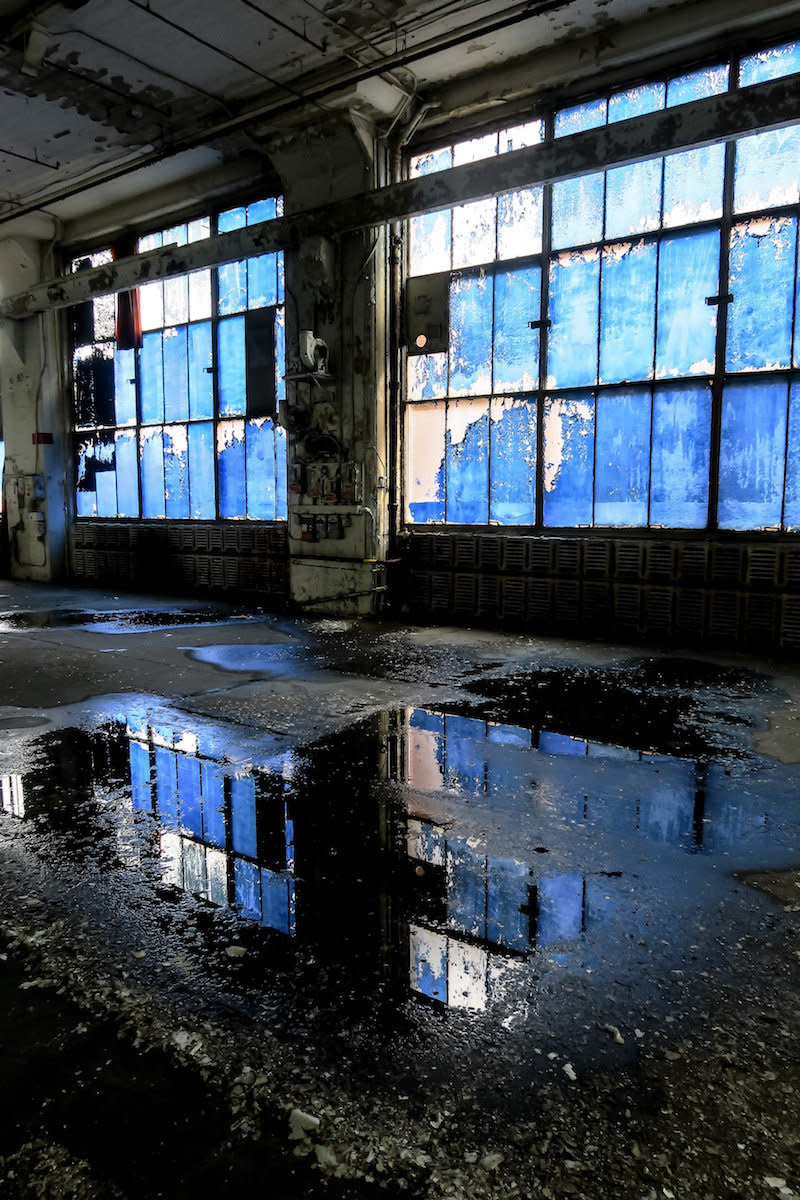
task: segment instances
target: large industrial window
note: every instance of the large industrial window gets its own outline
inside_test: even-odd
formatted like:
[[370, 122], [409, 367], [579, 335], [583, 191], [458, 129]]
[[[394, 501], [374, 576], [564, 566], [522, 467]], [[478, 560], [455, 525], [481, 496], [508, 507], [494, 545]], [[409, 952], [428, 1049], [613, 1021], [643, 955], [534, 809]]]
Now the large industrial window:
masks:
[[[636, 163], [468, 204], [410, 221], [408, 243], [409, 350], [407, 364], [405, 463], [406, 520], [413, 523], [495, 524], [502, 526], [800, 529], [800, 325], [795, 321], [800, 187], [800, 127], [793, 126]], [[544, 119], [420, 154], [409, 163], [412, 177], [685, 103], [800, 70], [800, 42], [563, 109]]]
[[[105, 297], [73, 310], [74, 425], [76, 433], [76, 508], [78, 516], [209, 520], [217, 518], [286, 519], [286, 448], [278, 413], [284, 394], [283, 260], [278, 252], [140, 287], [135, 297]], [[221, 213], [215, 221], [204, 217], [139, 239], [137, 251], [190, 243], [219, 233], [279, 216], [281, 201], [271, 198]], [[112, 261], [113, 251], [105, 250], [72, 263], [73, 271]]]

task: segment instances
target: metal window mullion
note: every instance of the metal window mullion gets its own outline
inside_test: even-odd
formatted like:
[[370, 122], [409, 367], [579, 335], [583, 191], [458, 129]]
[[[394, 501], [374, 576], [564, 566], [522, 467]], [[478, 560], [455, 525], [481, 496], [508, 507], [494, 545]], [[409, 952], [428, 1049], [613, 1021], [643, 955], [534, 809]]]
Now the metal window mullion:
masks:
[[[722, 219], [720, 223], [720, 265], [718, 287], [720, 302], [717, 308], [717, 328], [715, 352], [715, 370], [712, 382], [711, 435], [709, 471], [708, 520], [707, 529], [715, 532], [718, 528], [718, 517], [723, 393], [726, 373], [726, 360], [729, 305], [722, 298], [729, 294], [730, 280], [730, 248], [733, 219], [733, 199], [736, 141], [728, 141], [725, 147], [725, 164]], [[738, 72], [738, 63], [735, 59], [730, 66], [734, 75]]]
[[658, 326], [659, 308], [658, 304], [660, 276], [660, 256], [663, 233], [664, 201], [665, 169], [666, 158], [662, 155], [661, 162], [661, 180], [658, 235], [656, 243], [656, 265], [654, 299], [654, 322], [652, 372], [650, 391], [650, 423], [648, 479], [647, 528], [651, 528], [652, 478], [653, 446], [657, 362]]
[[791, 409], [792, 379], [791, 373], [794, 366], [794, 356], [795, 334], [797, 327], [797, 282], [799, 255], [798, 243], [800, 242], [800, 222], [795, 215], [795, 264], [793, 296], [794, 300], [790, 337], [789, 362], [789, 373], [787, 377], [786, 420], [784, 455], [783, 482], [781, 508], [781, 531], [785, 529], [786, 491], [789, 459], [789, 444]]
[[[218, 450], [219, 396], [219, 362], [218, 351], [219, 319], [219, 298], [218, 267], [214, 266], [210, 271], [211, 303], [212, 400], [212, 442], [214, 489], [215, 490], [214, 503], [215, 520], [220, 520], [220, 496]], [[214, 218], [215, 234], [218, 217]]]
[[592, 469], [592, 502], [591, 529], [596, 528], [596, 472], [598, 408], [601, 384], [600, 379], [602, 308], [604, 261], [607, 190], [608, 169], [604, 169], [603, 175], [602, 225], [603, 235], [600, 242], [596, 244], [599, 257], [598, 286], [597, 350], [596, 355], [596, 377], [593, 389], [594, 395], [594, 419]]
[[[547, 380], [547, 363], [549, 351], [549, 284], [552, 249], [552, 184], [542, 185], [542, 232], [540, 288], [539, 372], [536, 415], [536, 453], [534, 491], [535, 497], [534, 526], [539, 532], [544, 530], [544, 415]], [[553, 140], [554, 115], [551, 111], [544, 119], [544, 141]]]

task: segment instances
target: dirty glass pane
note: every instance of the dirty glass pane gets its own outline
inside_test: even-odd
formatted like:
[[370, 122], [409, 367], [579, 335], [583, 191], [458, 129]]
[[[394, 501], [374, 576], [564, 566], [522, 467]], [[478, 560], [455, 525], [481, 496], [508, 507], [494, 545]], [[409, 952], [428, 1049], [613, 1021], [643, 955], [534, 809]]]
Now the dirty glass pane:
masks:
[[245, 473], [245, 424], [243, 420], [220, 421], [217, 427], [217, 446], [220, 516], [226, 518], [237, 518], [246, 516]]
[[480, 275], [452, 279], [450, 290], [449, 394], [454, 395], [471, 395], [490, 392], [491, 387], [491, 361], [493, 302], [493, 278]]
[[141, 419], [143, 423], [154, 423], [162, 421], [164, 416], [164, 392], [162, 350], [162, 332], [153, 332], [143, 334], [140, 357]]
[[800, 72], [800, 42], [793, 42], [756, 53], [741, 60], [739, 76], [740, 87], [744, 87]]
[[707, 386], [656, 388], [653, 401], [650, 520], [651, 526], [675, 528], [705, 528], [707, 521], [708, 489], [710, 450], [711, 392]]
[[539, 329], [530, 329], [530, 322], [540, 320], [541, 268], [537, 266], [513, 271], [499, 271], [495, 274], [494, 289], [494, 371], [493, 392], [532, 391], [538, 387], [539, 363]]
[[535, 523], [535, 487], [536, 465], [537, 409], [536, 400], [507, 398], [492, 398], [490, 409], [490, 499], [489, 520], [503, 525], [531, 525]]
[[165, 421], [186, 420], [189, 413], [188, 364], [187, 351], [187, 330], [185, 325], [177, 329], [164, 330], [163, 339], [164, 396]]
[[188, 439], [190, 514], [194, 519], [215, 519], [215, 505], [214, 453], [213, 424], [209, 421], [188, 425]]
[[140, 317], [142, 330], [144, 331], [163, 328], [164, 322], [163, 284], [159, 281], [139, 286]]
[[189, 320], [189, 284], [187, 274], [182, 276], [164, 281], [164, 325], [169, 326], [183, 324]]
[[607, 109], [607, 103], [605, 99], [599, 99], [559, 111], [555, 114], [554, 129], [555, 137], [558, 138], [601, 126], [606, 123]]
[[547, 370], [548, 374], [548, 387], [570, 387], [596, 383], [597, 374], [600, 256], [595, 249], [571, 254], [563, 254], [553, 259], [550, 269], [549, 318], [551, 322]]
[[413, 218], [409, 222], [409, 275], [449, 270], [451, 266], [451, 229], [452, 215], [449, 209], [442, 212], [436, 212]]
[[787, 386], [785, 382], [743, 381], [730, 384], [725, 388], [723, 396], [718, 517], [719, 527], [729, 529], [772, 529], [781, 527], [787, 411]]
[[189, 319], [193, 321], [209, 319], [211, 315], [211, 270], [195, 271], [188, 276], [189, 302]]
[[671, 79], [667, 85], [666, 106], [671, 107], [725, 92], [728, 88], [729, 68], [727, 64], [699, 70]]
[[104, 434], [99, 436], [94, 448], [97, 514], [98, 517], [117, 517], [117, 493], [115, 448], [114, 435]]
[[240, 206], [219, 214], [217, 221], [217, 230], [219, 234], [246, 227], [247, 222], [247, 211], [245, 207]]
[[190, 516], [188, 471], [189, 467], [187, 429], [185, 425], [173, 425], [164, 428], [164, 472], [165, 494], [165, 514], [168, 519], [184, 519]]
[[657, 249], [655, 243], [618, 243], [604, 249], [602, 262], [600, 368], [600, 381], [609, 383], [652, 378], [655, 322], [655, 301]]
[[568, 398], [551, 397], [545, 401], [544, 422], [544, 525], [551, 527], [591, 526], [593, 513], [593, 479], [595, 412], [594, 395], [590, 392], [584, 392]]
[[135, 430], [118, 430], [115, 435], [116, 453], [117, 497], [117, 516], [135, 518], [139, 516], [138, 471], [137, 439]]
[[665, 102], [665, 85], [661, 83], [652, 83], [638, 86], [624, 92], [613, 95], [608, 100], [608, 120], [609, 124], [629, 119], [663, 109]]
[[279, 308], [275, 315], [275, 356], [276, 378], [276, 402], [284, 401], [286, 396], [285, 387], [285, 367], [286, 363], [285, 340], [285, 312], [284, 308]]
[[736, 142], [736, 161], [734, 187], [734, 209], [736, 213], [797, 203], [800, 192], [800, 127], [792, 126], [741, 138]]
[[277, 257], [274, 253], [252, 258], [247, 261], [248, 285], [248, 308], [253, 309], [277, 304]]
[[732, 371], [788, 366], [790, 362], [795, 262], [796, 218], [755, 218], [732, 228], [730, 256], [730, 289], [735, 299], [729, 310], [727, 368]]
[[497, 202], [494, 197], [452, 208], [452, 249], [453, 269], [476, 265], [493, 261], [496, 254], [496, 222]]
[[542, 187], [536, 187], [505, 194], [497, 198], [497, 258], [502, 260], [514, 257], [540, 253], [542, 246]]
[[498, 144], [498, 134], [490, 133], [456, 143], [453, 147], [453, 166], [479, 161], [497, 154]]
[[276, 483], [276, 519], [287, 519], [287, 472], [286, 449], [286, 431], [280, 426], [276, 426], [274, 431], [275, 441]]
[[664, 169], [663, 226], [669, 228], [695, 222], [715, 219], [721, 217], [725, 151], [724, 145], [717, 144], [666, 156]]
[[718, 308], [706, 304], [706, 298], [717, 294], [719, 269], [719, 234], [715, 229], [702, 232], [667, 236], [661, 242], [659, 261], [658, 296], [658, 327], [656, 357], [656, 377], [709, 374], [714, 371], [716, 330]]
[[406, 488], [407, 520], [419, 523], [445, 520], [445, 402], [440, 402], [411, 405], [406, 410]]
[[594, 525], [626, 527], [648, 525], [650, 431], [651, 407], [649, 390], [600, 391], [597, 398], [596, 414], [595, 487]]
[[219, 321], [218, 329], [219, 412], [221, 416], [243, 415], [246, 411], [245, 336], [245, 323], [243, 317], [235, 317], [231, 319]]
[[603, 225], [603, 207], [605, 176], [602, 172], [555, 183], [552, 189], [552, 245], [554, 249], [598, 241], [602, 237]]
[[114, 350], [114, 400], [116, 425], [122, 425], [134, 424], [136, 420], [135, 352], [135, 350]]
[[274, 520], [276, 513], [275, 465], [275, 447], [272, 421], [267, 418], [261, 418], [247, 422], [246, 433], [246, 474], [247, 514], [251, 519]]
[[447, 394], [448, 355], [444, 353], [409, 356], [407, 360], [407, 392], [409, 400], [432, 399], [443, 397]]
[[660, 223], [661, 211], [662, 159], [658, 158], [611, 169], [607, 172], [606, 189], [606, 224], [605, 235], [608, 239], [657, 229]]
[[190, 326], [188, 332], [188, 373], [189, 395], [189, 413], [192, 419], [213, 417], [212, 335], [210, 321]]
[[784, 505], [784, 528], [790, 531], [800, 531], [800, 383], [795, 382], [790, 385], [788, 442], [786, 465], [786, 475]]
[[116, 314], [116, 299], [114, 295], [97, 298], [93, 303], [93, 313], [94, 341], [113, 340], [115, 336]]
[[489, 426], [489, 401], [484, 399], [449, 401], [447, 408], [447, 478], [446, 521], [462, 524], [488, 524], [489, 465], [488, 460]]
[[218, 309], [220, 316], [243, 311], [247, 306], [247, 265], [245, 260], [224, 264], [218, 268]]
[[150, 428], [140, 430], [140, 453], [142, 504], [142, 517], [146, 519], [161, 518], [165, 517], [165, 490], [163, 444], [162, 428]]
[[452, 149], [448, 146], [412, 157], [409, 166], [409, 177], [414, 178], [430, 174], [450, 168], [453, 164]]

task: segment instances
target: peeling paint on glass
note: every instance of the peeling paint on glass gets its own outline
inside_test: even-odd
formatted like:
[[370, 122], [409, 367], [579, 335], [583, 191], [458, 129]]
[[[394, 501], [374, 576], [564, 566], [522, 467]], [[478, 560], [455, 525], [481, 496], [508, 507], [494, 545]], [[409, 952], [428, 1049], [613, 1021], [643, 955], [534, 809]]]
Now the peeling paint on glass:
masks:
[[150, 427], [140, 430], [140, 464], [142, 499], [142, 516], [146, 519], [165, 518], [165, 493], [163, 431], [161, 427]]
[[218, 332], [219, 416], [245, 415], [247, 402], [245, 364], [245, 320], [242, 315], [219, 321]]
[[650, 494], [650, 525], [671, 528], [701, 529], [706, 526], [708, 514], [708, 488], [710, 457], [711, 415], [711, 392], [708, 386], [656, 387], [653, 399], [652, 447]]
[[734, 226], [731, 235], [730, 264], [730, 287], [734, 297], [729, 313], [727, 367], [729, 371], [767, 370], [790, 366], [795, 270], [797, 218], [761, 217]]
[[188, 374], [189, 396], [189, 414], [192, 419], [210, 419], [213, 415], [212, 338], [211, 321], [189, 326], [188, 333]]
[[597, 394], [596, 409], [595, 490], [594, 523], [601, 526], [634, 527], [646, 526], [648, 518], [650, 434], [650, 392], [638, 390], [607, 390]]
[[164, 418], [164, 392], [162, 338], [161, 330], [143, 334], [140, 357], [141, 421], [147, 424], [161, 422]]
[[602, 237], [605, 177], [601, 172], [555, 183], [552, 190], [552, 247], [555, 249], [597, 241]]
[[535, 400], [498, 397], [492, 399], [490, 407], [490, 501], [489, 520], [501, 525], [514, 526], [534, 525], [536, 517], [535, 492], [537, 429], [537, 405]]
[[652, 83], [641, 85], [620, 93], [613, 94], [608, 101], [608, 124], [630, 119], [663, 109], [665, 105], [665, 99], [666, 89], [664, 83]]
[[718, 219], [722, 213], [725, 153], [723, 145], [717, 144], [667, 156], [664, 165], [663, 227], [668, 228], [703, 221]]
[[800, 383], [794, 381], [790, 387], [786, 468], [783, 523], [786, 530], [792, 532], [800, 531]]
[[135, 352], [131, 350], [124, 350], [114, 349], [114, 386], [115, 420], [118, 426], [136, 424]]
[[718, 307], [706, 305], [706, 298], [718, 292], [720, 232], [712, 229], [697, 233], [675, 234], [661, 240], [658, 269], [658, 327], [656, 357], [656, 377], [661, 378], [714, 373], [714, 366]]
[[549, 316], [551, 324], [548, 363], [548, 388], [560, 388], [595, 384], [597, 376], [597, 336], [599, 307], [600, 253], [595, 249], [562, 254], [552, 260], [550, 267]]
[[648, 160], [609, 170], [606, 179], [606, 221], [605, 236], [610, 239], [654, 230], [659, 227], [661, 216], [662, 158]]
[[456, 277], [451, 281], [450, 292], [449, 392], [452, 396], [487, 394], [491, 391], [491, 373], [493, 306], [493, 278], [482, 274]]
[[800, 196], [800, 126], [787, 127], [739, 139], [736, 144], [736, 165], [734, 181], [734, 212], [738, 213], [798, 203]]
[[189, 413], [187, 326], [178, 328], [165, 329], [163, 336], [164, 401], [164, 416], [166, 421], [182, 421], [188, 419]]
[[541, 267], [536, 266], [509, 271], [496, 271], [494, 282], [493, 392], [497, 393], [531, 391], [538, 387], [539, 365], [539, 329], [530, 329], [530, 324], [540, 320], [541, 292]]
[[168, 425], [164, 430], [164, 473], [165, 495], [165, 515], [167, 519], [185, 519], [190, 516], [189, 485], [188, 435], [186, 425]]
[[447, 482], [445, 519], [451, 523], [464, 524], [487, 524], [489, 517], [489, 399], [449, 400], [447, 407], [447, 448], [446, 471]]
[[445, 430], [446, 408], [445, 401], [420, 403], [406, 410], [406, 438], [407, 472], [406, 501], [408, 518], [416, 523], [439, 522], [445, 520], [445, 457], [446, 451]]
[[191, 424], [188, 429], [189, 480], [191, 516], [195, 519], [213, 519], [215, 515], [214, 442], [213, 433], [213, 425], [211, 421]]
[[272, 421], [266, 418], [249, 421], [246, 430], [246, 484], [247, 516], [253, 519], [274, 520], [276, 516], [276, 471], [274, 431]]
[[139, 518], [139, 507], [137, 445], [137, 438], [135, 430], [117, 430], [115, 436], [115, 450], [117, 501], [116, 511], [113, 515], [125, 518]]
[[772, 382], [753, 380], [732, 383], [725, 387], [723, 396], [718, 519], [720, 527], [726, 529], [777, 529], [781, 526], [787, 422], [787, 384], [782, 381]]
[[739, 83], [742, 88], [770, 80], [783, 77], [800, 72], [800, 42], [795, 41], [754, 54], [742, 59], [740, 64]]
[[606, 99], [602, 98], [561, 110], [555, 114], [554, 123], [554, 136], [558, 138], [606, 125], [608, 106]]
[[242, 518], [246, 517], [245, 470], [245, 420], [219, 421], [217, 428], [217, 448], [220, 516], [226, 518]]
[[407, 391], [408, 399], [414, 401], [426, 399], [445, 398], [447, 390], [448, 354], [443, 352], [437, 354], [409, 356], [407, 360]]
[[[614, 383], [651, 378], [653, 373], [657, 247], [653, 242], [618, 243], [603, 250], [602, 260], [600, 361], [599, 374], [601, 383]], [[565, 380], [559, 379], [559, 384], [565, 387]]]
[[584, 392], [568, 398], [553, 397], [545, 399], [544, 418], [544, 525], [551, 527], [591, 526], [593, 516], [593, 477], [595, 406], [593, 392]]
[[730, 70], [728, 64], [722, 64], [717, 66], [703, 69], [674, 78], [667, 84], [666, 103], [667, 108], [724, 93], [728, 88]]

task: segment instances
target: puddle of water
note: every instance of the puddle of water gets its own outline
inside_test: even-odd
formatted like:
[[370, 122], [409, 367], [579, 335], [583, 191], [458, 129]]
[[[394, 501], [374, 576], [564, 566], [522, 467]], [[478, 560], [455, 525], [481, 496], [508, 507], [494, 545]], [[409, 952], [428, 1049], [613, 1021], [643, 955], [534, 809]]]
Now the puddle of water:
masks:
[[99, 633], [151, 632], [165, 627], [214, 624], [244, 619], [235, 614], [214, 609], [183, 608], [175, 610], [164, 609], [105, 611], [60, 609], [52, 610], [12, 611], [0, 614], [0, 632], [6, 632], [31, 629], [60, 628], [80, 628]]
[[[381, 1069], [421, 1090], [432, 1074], [474, 1079], [501, 1069], [522, 1083], [550, 1067], [543, 1048], [576, 1062], [622, 1060], [635, 1046], [634, 1032], [694, 1008], [702, 980], [725, 968], [720, 914], [735, 921], [733, 870], [778, 869], [800, 860], [800, 771], [764, 760], [709, 753], [653, 751], [654, 717], [638, 726], [645, 750], [586, 735], [598, 718], [569, 692], [554, 724], [514, 723], [451, 711], [407, 707], [380, 714], [336, 736], [299, 749], [264, 737], [241, 744], [234, 728], [173, 715], [138, 712], [90, 732], [78, 729], [46, 733], [29, 744], [28, 760], [0, 780], [4, 835], [26, 837], [43, 861], [100, 871], [110, 892], [146, 897], [161, 922], [176, 905], [198, 921], [185, 953], [194, 958], [193, 978], [221, 981], [255, 1004], [286, 1037], [312, 1039], [320, 1061], [342, 1062], [373, 1074]], [[594, 1032], [609, 1023], [626, 1031], [623, 1047]], [[233, 936], [244, 955], [225, 954]]]
[[221, 644], [197, 647], [183, 647], [192, 659], [232, 672], [268, 673], [273, 676], [307, 676], [309, 671], [306, 665], [307, 657], [299, 647], [282, 643], [270, 644]]

